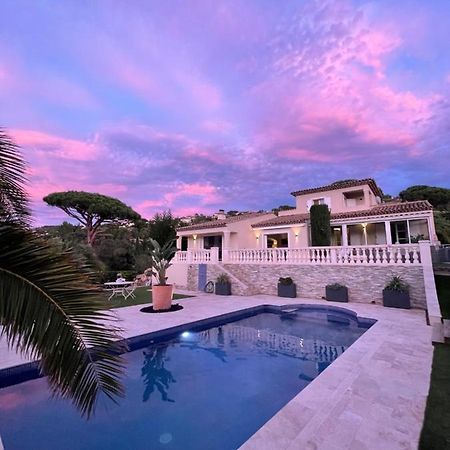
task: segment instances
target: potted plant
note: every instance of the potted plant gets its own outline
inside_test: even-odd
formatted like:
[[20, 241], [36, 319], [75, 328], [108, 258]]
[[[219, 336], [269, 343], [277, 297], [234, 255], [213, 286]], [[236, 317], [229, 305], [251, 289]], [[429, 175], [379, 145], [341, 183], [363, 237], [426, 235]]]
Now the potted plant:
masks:
[[390, 282], [386, 285], [383, 291], [383, 305], [387, 307], [392, 307], [409, 309], [411, 307], [410, 303], [409, 286], [398, 276], [394, 276]]
[[290, 277], [280, 277], [278, 281], [278, 296], [283, 297], [291, 298], [295, 298], [296, 296], [296, 285]]
[[347, 287], [338, 283], [334, 283], [326, 286], [326, 301], [344, 302], [348, 302], [348, 291]]
[[172, 265], [171, 263], [176, 251], [175, 240], [171, 240], [162, 246], [155, 239], [150, 239], [152, 249], [150, 253], [152, 264], [152, 275], [156, 277], [157, 283], [152, 286], [153, 310], [169, 310], [171, 307], [173, 292], [173, 285], [167, 284], [166, 270]]
[[218, 295], [231, 295], [231, 284], [228, 275], [227, 275], [223, 273], [217, 277], [215, 285], [215, 294]]

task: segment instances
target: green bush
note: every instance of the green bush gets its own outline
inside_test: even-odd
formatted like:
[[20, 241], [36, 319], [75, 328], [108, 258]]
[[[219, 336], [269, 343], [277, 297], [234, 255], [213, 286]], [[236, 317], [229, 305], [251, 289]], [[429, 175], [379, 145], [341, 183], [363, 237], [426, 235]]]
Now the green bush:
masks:
[[293, 283], [293, 281], [291, 277], [280, 277], [278, 281], [279, 284], [284, 285], [292, 285]]
[[409, 286], [398, 276], [394, 276], [391, 280], [385, 287], [386, 290], [388, 290], [400, 292], [408, 292], [409, 288]]
[[330, 209], [329, 211], [328, 205], [322, 204], [324, 205], [312, 205], [310, 209], [311, 234], [312, 246], [330, 246], [331, 242]]
[[227, 274], [223, 273], [216, 278], [216, 283], [223, 284], [230, 283], [230, 280]]
[[333, 290], [338, 290], [342, 288], [343, 288], [347, 287], [338, 283], [334, 283], [332, 284], [326, 286], [326, 287]]

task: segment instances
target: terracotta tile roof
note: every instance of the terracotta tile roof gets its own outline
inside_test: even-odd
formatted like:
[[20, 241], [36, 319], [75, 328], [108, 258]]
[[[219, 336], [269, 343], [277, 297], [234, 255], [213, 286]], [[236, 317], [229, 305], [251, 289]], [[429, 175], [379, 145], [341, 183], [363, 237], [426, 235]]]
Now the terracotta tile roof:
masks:
[[252, 225], [253, 228], [257, 228], [282, 225], [297, 224], [306, 222], [309, 218], [309, 214], [294, 214], [288, 215], [280, 216], [260, 222]]
[[[427, 201], [416, 201], [412, 202], [384, 203], [365, 210], [337, 213], [331, 214], [331, 220], [336, 220], [352, 218], [365, 217], [384, 215], [428, 211], [432, 210], [432, 205]], [[309, 218], [309, 214], [291, 214], [293, 215], [280, 216], [260, 222], [252, 225], [253, 228], [260, 228], [264, 227], [305, 223]]]
[[182, 227], [177, 228], [177, 231], [183, 231], [198, 230], [212, 228], [217, 228], [226, 227], [226, 225], [235, 222], [248, 219], [255, 218], [260, 216], [270, 214], [266, 212], [257, 213], [256, 211], [252, 213], [246, 213], [228, 217], [226, 219], [214, 220], [199, 223], [194, 225], [190, 225]]
[[366, 210], [350, 212], [336, 213], [331, 215], [331, 219], [340, 219], [358, 217], [364, 217], [381, 215], [406, 213], [427, 211], [432, 210], [432, 205], [427, 201], [420, 200], [422, 201], [390, 203], [385, 203], [378, 205]]
[[383, 194], [381, 190], [377, 185], [375, 181], [371, 177], [366, 179], [354, 180], [350, 180], [346, 181], [333, 183], [328, 185], [312, 188], [305, 189], [292, 192], [291, 191], [291, 195], [296, 196], [307, 194], [333, 190], [342, 189], [360, 186], [365, 185], [369, 185], [373, 193], [381, 198]]

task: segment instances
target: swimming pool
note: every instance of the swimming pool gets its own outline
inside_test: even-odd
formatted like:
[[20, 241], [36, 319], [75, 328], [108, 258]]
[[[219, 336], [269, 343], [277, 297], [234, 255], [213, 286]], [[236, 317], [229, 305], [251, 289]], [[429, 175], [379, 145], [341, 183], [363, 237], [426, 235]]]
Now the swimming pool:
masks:
[[127, 370], [125, 382], [127, 396], [117, 405], [110, 403], [100, 404], [94, 417], [88, 421], [82, 419], [68, 402], [50, 398], [45, 377], [0, 389], [0, 433], [6, 450], [23, 449], [206, 449], [236, 449], [243, 443], [316, 377], [366, 331], [375, 322], [368, 319], [359, 319], [351, 312], [338, 308], [307, 307], [303, 305], [284, 307], [259, 307], [193, 325], [150, 335], [130, 341], [131, 351], [125, 355]]

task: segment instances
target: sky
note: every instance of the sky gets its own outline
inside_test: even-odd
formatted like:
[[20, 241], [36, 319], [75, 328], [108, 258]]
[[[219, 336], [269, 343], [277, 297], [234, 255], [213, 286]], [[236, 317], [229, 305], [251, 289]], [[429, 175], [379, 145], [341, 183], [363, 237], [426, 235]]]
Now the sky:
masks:
[[228, 210], [261, 210], [295, 202], [289, 192], [342, 179], [374, 177], [385, 193], [394, 194], [415, 183], [450, 187], [450, 2], [446, 0], [378, 0], [374, 1], [340, 0], [151, 0], [63, 0], [1, 0], [3, 25], [0, 29], [0, 124], [22, 148], [28, 164], [29, 188], [37, 225], [61, 223], [65, 214], [42, 203], [42, 197], [53, 191], [84, 190], [118, 197], [148, 219], [157, 212], [169, 209], [176, 215], [211, 213], [221, 208]]

